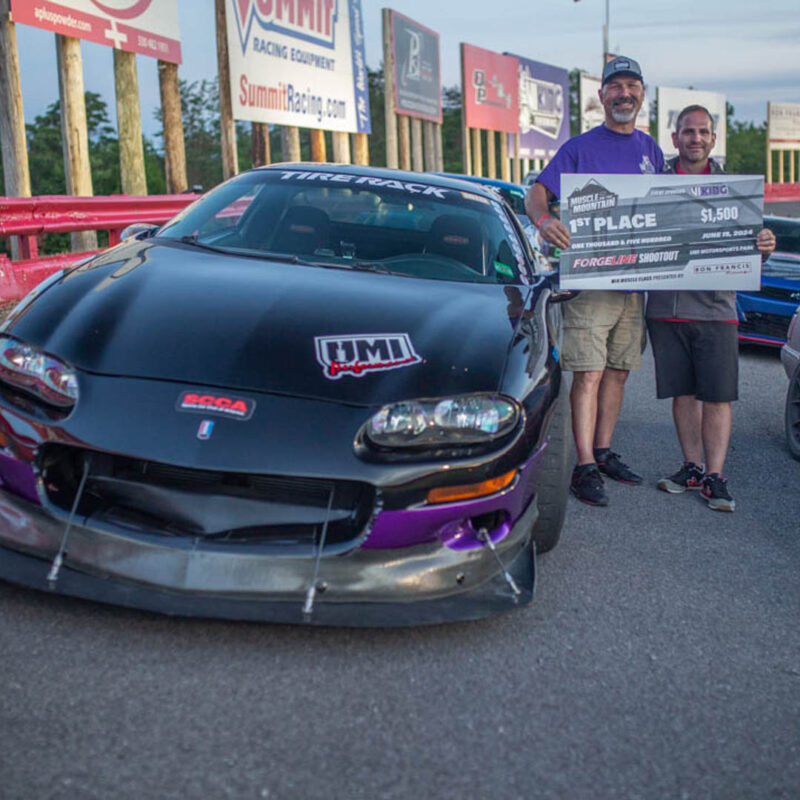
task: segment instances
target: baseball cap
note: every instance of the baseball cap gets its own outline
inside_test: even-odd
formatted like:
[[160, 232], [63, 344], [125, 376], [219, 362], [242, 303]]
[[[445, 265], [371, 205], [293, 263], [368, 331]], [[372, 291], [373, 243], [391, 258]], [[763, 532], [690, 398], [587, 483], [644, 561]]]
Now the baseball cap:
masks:
[[643, 76], [638, 62], [627, 57], [621, 56], [617, 56], [605, 65], [602, 76], [602, 84], [604, 84], [613, 77], [617, 75], [624, 74], [631, 75], [643, 81]]

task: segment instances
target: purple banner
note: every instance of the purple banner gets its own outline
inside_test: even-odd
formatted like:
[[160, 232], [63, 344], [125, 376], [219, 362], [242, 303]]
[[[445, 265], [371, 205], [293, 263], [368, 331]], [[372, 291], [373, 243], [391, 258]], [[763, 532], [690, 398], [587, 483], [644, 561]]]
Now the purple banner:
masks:
[[519, 66], [519, 106], [520, 156], [524, 158], [540, 158], [549, 160], [569, 137], [569, 94], [568, 71], [562, 68], [516, 56]]

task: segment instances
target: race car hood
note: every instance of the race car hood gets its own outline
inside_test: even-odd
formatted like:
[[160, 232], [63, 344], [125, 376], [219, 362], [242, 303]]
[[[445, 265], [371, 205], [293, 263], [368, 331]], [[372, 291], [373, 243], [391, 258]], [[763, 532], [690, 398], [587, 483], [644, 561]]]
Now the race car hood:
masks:
[[123, 244], [61, 278], [10, 320], [6, 332], [36, 345], [88, 373], [165, 380], [205, 387], [257, 391], [367, 405], [402, 399], [498, 389], [513, 330], [507, 307], [517, 288], [438, 281], [229, 256], [156, 241]]

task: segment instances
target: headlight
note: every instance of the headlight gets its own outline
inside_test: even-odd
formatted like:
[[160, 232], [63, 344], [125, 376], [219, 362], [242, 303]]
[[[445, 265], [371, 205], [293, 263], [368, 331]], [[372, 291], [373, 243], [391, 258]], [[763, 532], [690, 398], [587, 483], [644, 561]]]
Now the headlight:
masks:
[[78, 386], [76, 373], [71, 367], [35, 347], [7, 336], [0, 336], [0, 379], [11, 385], [36, 395], [46, 402], [61, 407], [72, 407], [78, 399]]
[[372, 443], [382, 447], [424, 447], [484, 443], [503, 436], [513, 430], [519, 419], [520, 413], [517, 404], [509, 398], [491, 394], [475, 394], [436, 399], [426, 399], [406, 401], [384, 406], [365, 425], [365, 434]]

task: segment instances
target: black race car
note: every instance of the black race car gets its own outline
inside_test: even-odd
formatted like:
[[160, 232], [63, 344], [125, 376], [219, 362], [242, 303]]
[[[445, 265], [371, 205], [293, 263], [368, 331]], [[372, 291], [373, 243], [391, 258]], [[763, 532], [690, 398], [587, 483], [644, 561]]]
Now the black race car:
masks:
[[530, 247], [517, 220], [490, 190], [428, 175], [356, 167], [297, 164], [269, 167], [241, 174], [208, 193], [160, 229], [140, 230], [125, 242], [43, 283], [11, 313], [0, 334], [0, 577], [39, 589], [172, 614], [326, 624], [408, 624], [480, 617], [529, 602], [534, 588], [535, 556], [557, 544], [563, 518], [567, 485], [568, 408], [559, 366], [559, 307], [548, 276], [535, 274]]

